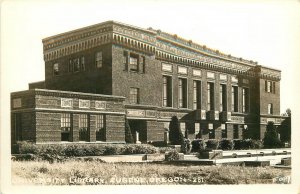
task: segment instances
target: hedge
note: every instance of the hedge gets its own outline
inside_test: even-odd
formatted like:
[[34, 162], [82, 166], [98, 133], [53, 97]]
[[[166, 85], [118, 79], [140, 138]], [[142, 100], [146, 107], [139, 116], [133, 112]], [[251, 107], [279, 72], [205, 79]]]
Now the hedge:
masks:
[[134, 144], [36, 144], [25, 142], [18, 142], [16, 152], [16, 154], [34, 154], [40, 156], [45, 155], [43, 154], [71, 157], [93, 156], [110, 155], [116, 155], [137, 154], [149, 154], [158, 153], [159, 151], [157, 148], [151, 145], [143, 144], [138, 145]]

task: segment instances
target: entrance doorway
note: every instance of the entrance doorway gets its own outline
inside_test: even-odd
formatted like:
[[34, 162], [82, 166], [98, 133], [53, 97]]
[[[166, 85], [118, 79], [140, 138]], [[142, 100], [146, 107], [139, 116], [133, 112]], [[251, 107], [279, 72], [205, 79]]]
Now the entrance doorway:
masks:
[[138, 140], [143, 143], [147, 143], [147, 124], [146, 120], [130, 120], [129, 118], [129, 124], [131, 131], [133, 137], [135, 142], [136, 142], [137, 138], [136, 136], [136, 132], [138, 132], [139, 136]]

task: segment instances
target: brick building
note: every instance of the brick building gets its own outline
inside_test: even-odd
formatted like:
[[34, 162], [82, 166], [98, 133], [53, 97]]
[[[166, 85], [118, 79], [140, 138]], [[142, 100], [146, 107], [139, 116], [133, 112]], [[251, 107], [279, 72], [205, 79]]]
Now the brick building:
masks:
[[43, 43], [45, 66], [45, 81], [29, 84], [29, 90], [11, 93], [12, 143], [18, 140], [31, 140], [37, 142], [85, 141], [90, 142], [100, 141], [113, 142], [125, 142], [125, 118], [129, 119], [129, 124], [134, 135], [138, 132], [140, 142], [164, 141], [164, 133], [167, 129], [172, 116], [178, 116], [181, 129], [189, 138], [249, 138], [262, 139], [265, 131], [267, 122], [272, 121], [279, 126], [285, 117], [280, 116], [280, 70], [259, 65], [255, 62], [224, 54], [217, 50], [213, 50], [171, 34], [150, 28], [144, 29], [112, 21], [102, 23], [68, 32], [43, 39]]

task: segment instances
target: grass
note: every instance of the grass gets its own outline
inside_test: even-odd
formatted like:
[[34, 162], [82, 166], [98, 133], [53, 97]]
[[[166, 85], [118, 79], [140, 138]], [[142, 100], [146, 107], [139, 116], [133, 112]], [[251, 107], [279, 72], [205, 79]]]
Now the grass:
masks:
[[276, 169], [271, 167], [252, 167], [230, 166], [182, 166], [166, 164], [148, 163], [104, 163], [100, 161], [81, 161], [69, 160], [62, 163], [55, 163], [51, 164], [46, 161], [12, 161], [12, 183], [15, 184], [61, 185], [84, 184], [90, 185], [91, 184], [170, 184], [242, 184], [265, 183], [272, 183], [274, 178], [281, 177], [290, 176], [291, 170]]

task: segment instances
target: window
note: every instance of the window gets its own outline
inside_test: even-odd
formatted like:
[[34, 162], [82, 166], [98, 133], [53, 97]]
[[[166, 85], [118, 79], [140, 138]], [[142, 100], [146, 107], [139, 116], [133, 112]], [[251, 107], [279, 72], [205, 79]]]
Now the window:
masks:
[[71, 59], [69, 59], [69, 72], [73, 72], [73, 60]]
[[133, 54], [130, 54], [129, 63], [130, 67], [129, 65], [129, 70], [132, 71], [137, 72], [138, 70], [138, 56]]
[[60, 64], [57, 63], [53, 64], [53, 75], [59, 75], [59, 65]]
[[96, 115], [96, 141], [104, 141], [106, 140], [105, 127], [105, 115]]
[[137, 88], [130, 88], [130, 95], [129, 100], [131, 104], [139, 104], [139, 89]]
[[268, 114], [273, 114], [273, 104], [269, 103], [268, 106]]
[[163, 76], [163, 106], [166, 107], [172, 107], [172, 77], [170, 76]]
[[233, 112], [238, 112], [238, 86], [232, 86], [232, 109], [231, 107], [232, 111]]
[[141, 68], [141, 73], [145, 73], [145, 57], [143, 56], [142, 55], [140, 64]]
[[249, 89], [247, 88], [243, 88], [242, 91], [242, 108], [244, 113], [247, 112], [249, 112]]
[[86, 114], [80, 114], [79, 117], [79, 141], [88, 141], [88, 115]]
[[266, 79], [265, 84], [265, 91], [269, 93], [274, 93], [275, 95], [275, 92], [276, 82], [268, 81]]
[[220, 84], [220, 92], [219, 90], [220, 94], [219, 98], [220, 104], [220, 112], [225, 111], [227, 111], [227, 102], [226, 91], [227, 93], [226, 89], [226, 85], [224, 84]]
[[207, 85], [207, 108], [208, 112], [210, 110], [214, 110], [214, 83], [208, 82]]
[[178, 81], [178, 85], [179, 89], [178, 87], [179, 95], [179, 108], [187, 108], [187, 80], [182, 78], [179, 78]]
[[128, 52], [126, 51], [124, 51], [123, 56], [123, 60], [124, 70], [126, 70], [127, 72], [128, 68]]
[[61, 116], [61, 141], [70, 141], [70, 137], [71, 125], [71, 114], [67, 113], [62, 113]]
[[85, 57], [83, 55], [81, 58], [81, 67], [80, 67], [82, 71], [85, 71]]
[[75, 72], [79, 72], [80, 70], [80, 59], [79, 58], [75, 58], [74, 60], [73, 58], [73, 71]]
[[226, 124], [221, 124], [222, 136], [222, 138], [227, 138]]
[[102, 56], [102, 52], [97, 52], [95, 58], [96, 69], [97, 68], [101, 68], [102, 66], [102, 59], [103, 61]]
[[201, 109], [201, 82], [199, 81], [193, 81], [193, 108], [194, 110], [199, 109]]

